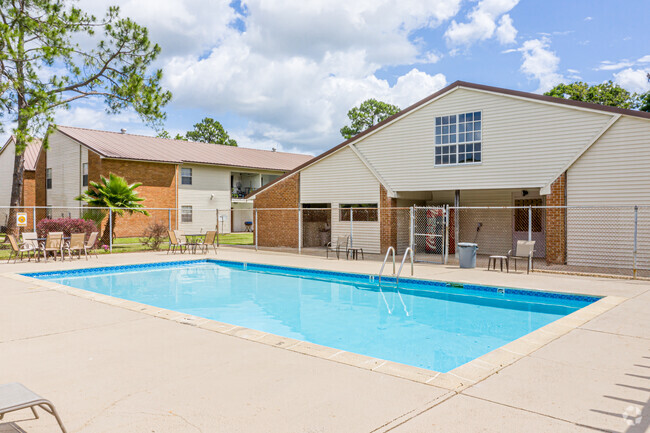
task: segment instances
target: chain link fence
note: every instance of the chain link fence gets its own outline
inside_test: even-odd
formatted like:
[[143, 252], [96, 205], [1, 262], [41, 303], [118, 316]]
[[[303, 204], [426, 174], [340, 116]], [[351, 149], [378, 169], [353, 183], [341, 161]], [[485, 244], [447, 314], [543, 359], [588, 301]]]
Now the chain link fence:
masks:
[[530, 240], [535, 242], [533, 265], [536, 270], [627, 276], [650, 277], [650, 206], [590, 207], [515, 206], [509, 207], [394, 207], [380, 208], [362, 206], [305, 204], [300, 208], [255, 209], [250, 205], [227, 209], [201, 209], [193, 207], [143, 209], [147, 214], [103, 208], [77, 207], [0, 207], [0, 259], [8, 256], [10, 246], [4, 234], [13, 233], [19, 240], [23, 232], [36, 232], [38, 237], [45, 237], [49, 231], [62, 231], [66, 237], [73, 233], [99, 231], [98, 247], [107, 252], [143, 251], [168, 248], [167, 230], [179, 230], [188, 235], [202, 235], [209, 231], [217, 231], [219, 243], [252, 248], [279, 248], [294, 252], [325, 255], [328, 248], [354, 249], [366, 256], [381, 260], [390, 245], [400, 257], [410, 246], [414, 252], [416, 261], [452, 265], [457, 265], [457, 243], [469, 242], [478, 244], [477, 267], [487, 267], [489, 256], [516, 254], [517, 241]]

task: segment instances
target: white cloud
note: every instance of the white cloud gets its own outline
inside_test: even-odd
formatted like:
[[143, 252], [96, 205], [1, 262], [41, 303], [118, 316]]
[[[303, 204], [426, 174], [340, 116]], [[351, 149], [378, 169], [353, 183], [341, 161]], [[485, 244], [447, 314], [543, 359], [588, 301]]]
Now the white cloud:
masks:
[[593, 20], [593, 17], [589, 16], [588, 16], [584, 18], [584, 21], [589, 21]]
[[638, 63], [650, 63], [650, 55], [645, 55], [637, 60]]
[[499, 21], [499, 25], [496, 30], [496, 34], [497, 38], [501, 44], [509, 44], [514, 43], [516, 39], [517, 31], [515, 27], [513, 26], [513, 22], [510, 16], [507, 14], [503, 15]]
[[650, 71], [650, 69], [646, 70], [629, 68], [614, 74], [614, 81], [622, 87], [631, 92], [638, 92], [640, 93], [650, 91], [650, 84], [648, 81], [647, 75]]
[[601, 64], [594, 70], [617, 70], [629, 67], [633, 65], [633, 62], [630, 62], [626, 60], [621, 61], [616, 63], [609, 61], [605, 60], [607, 61], [602, 61]]
[[558, 72], [560, 59], [554, 52], [550, 50], [550, 42], [548, 38], [542, 38], [540, 39], [534, 39], [526, 41], [517, 51], [521, 51], [523, 58], [523, 62], [521, 66], [521, 71], [531, 78], [539, 81], [539, 85], [537, 92], [543, 92], [547, 91], [564, 80], [563, 75]]
[[[470, 45], [476, 42], [492, 38], [495, 34], [501, 43], [513, 43], [517, 32], [513, 25], [512, 20], [509, 15], [504, 15], [517, 5], [520, 0], [480, 0], [478, 4], [467, 14], [468, 22], [459, 23], [453, 20], [444, 35], [451, 46]], [[497, 28], [496, 21], [503, 15]]]

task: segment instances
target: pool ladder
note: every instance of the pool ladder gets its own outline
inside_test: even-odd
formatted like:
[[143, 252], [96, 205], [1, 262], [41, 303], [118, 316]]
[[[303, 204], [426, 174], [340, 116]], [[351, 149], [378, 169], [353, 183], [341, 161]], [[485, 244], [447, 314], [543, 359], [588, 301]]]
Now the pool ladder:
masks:
[[393, 246], [389, 246], [387, 251], [378, 276], [380, 285], [381, 283], [381, 278], [387, 261], [390, 253], [392, 253], [393, 265], [393, 271], [392, 275], [396, 277], [396, 283], [399, 283], [399, 278], [408, 254], [410, 253], [411, 272], [411, 276], [413, 276], [414, 270], [414, 257], [412, 248], [410, 247], [407, 248], [402, 259], [401, 264], [397, 273], [395, 272], [396, 268], [396, 263], [395, 250]]

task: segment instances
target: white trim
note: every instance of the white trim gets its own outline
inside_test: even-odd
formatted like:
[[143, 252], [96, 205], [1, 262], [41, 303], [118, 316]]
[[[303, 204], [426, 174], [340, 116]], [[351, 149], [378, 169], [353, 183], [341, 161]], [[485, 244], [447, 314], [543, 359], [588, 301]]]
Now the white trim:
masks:
[[376, 178], [379, 182], [386, 190], [388, 196], [392, 198], [396, 198], [396, 193], [392, 189], [381, 176], [354, 145], [349, 146], [353, 152], [366, 167]]
[[591, 146], [601, 138], [604, 133], [608, 131], [613, 124], [623, 115], [620, 114], [614, 114], [605, 126], [597, 133], [595, 137], [586, 144], [568, 163], [563, 166], [561, 170], [554, 175], [545, 185], [540, 188], [540, 195], [546, 195], [550, 194], [551, 190], [551, 186], [554, 181], [574, 164]]

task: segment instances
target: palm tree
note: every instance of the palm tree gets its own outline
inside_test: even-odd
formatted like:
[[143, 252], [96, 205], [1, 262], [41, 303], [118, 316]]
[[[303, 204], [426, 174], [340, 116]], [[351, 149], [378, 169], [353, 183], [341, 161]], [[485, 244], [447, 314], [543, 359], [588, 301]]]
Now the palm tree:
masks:
[[[99, 183], [93, 181], [89, 182], [90, 188], [81, 195], [75, 198], [76, 200], [83, 201], [94, 207], [106, 207], [111, 209], [111, 221], [105, 227], [101, 239], [104, 244], [108, 244], [115, 231], [115, 222], [116, 216], [123, 216], [126, 211], [130, 214], [137, 213], [141, 213], [148, 216], [149, 214], [140, 203], [145, 199], [139, 197], [135, 189], [142, 185], [141, 183], [136, 183], [129, 185], [125, 179], [112, 173], [107, 180], [103, 175]], [[109, 233], [112, 225], [113, 233]]]

